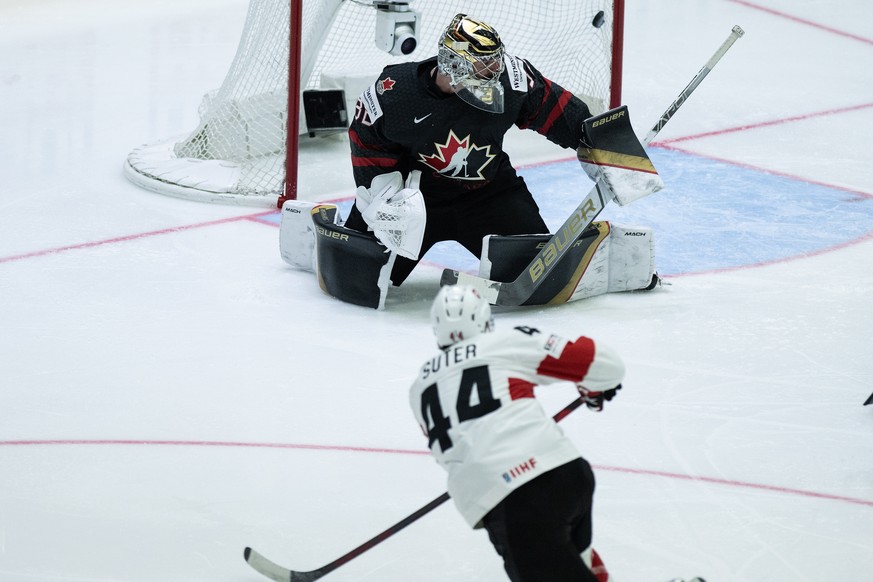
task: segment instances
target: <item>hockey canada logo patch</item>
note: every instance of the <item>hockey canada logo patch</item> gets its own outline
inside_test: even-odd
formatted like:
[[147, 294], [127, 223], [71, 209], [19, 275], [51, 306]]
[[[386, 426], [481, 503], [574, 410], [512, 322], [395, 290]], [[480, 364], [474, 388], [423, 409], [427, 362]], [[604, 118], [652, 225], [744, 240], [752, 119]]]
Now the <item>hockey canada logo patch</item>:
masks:
[[379, 80], [376, 84], [376, 89], [378, 94], [382, 95], [386, 91], [392, 90], [396, 82], [389, 77], [382, 80]]
[[490, 145], [481, 147], [472, 142], [469, 134], [461, 140], [451, 129], [446, 141], [442, 144], [438, 143], [434, 144], [436, 152], [432, 155], [419, 154], [421, 162], [440, 173], [449, 177], [462, 180], [485, 180], [482, 170], [497, 156], [490, 153]]

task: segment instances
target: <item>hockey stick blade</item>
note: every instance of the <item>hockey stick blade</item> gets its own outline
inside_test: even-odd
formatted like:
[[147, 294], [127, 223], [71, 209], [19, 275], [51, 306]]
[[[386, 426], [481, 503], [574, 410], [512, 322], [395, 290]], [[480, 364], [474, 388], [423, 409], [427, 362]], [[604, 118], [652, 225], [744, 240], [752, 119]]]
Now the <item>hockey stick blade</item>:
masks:
[[286, 582], [295, 581], [304, 582], [316, 580], [322, 576], [317, 570], [312, 572], [293, 572], [278, 565], [260, 554], [251, 548], [246, 547], [244, 551], [244, 558], [249, 565], [258, 572], [267, 577], [278, 582]]
[[867, 405], [873, 404], [873, 394], [871, 394], [864, 403], [865, 407]]
[[320, 568], [310, 571], [293, 571], [280, 566], [248, 547], [244, 551], [244, 558], [255, 570], [267, 577], [278, 582], [311, 582], [319, 579], [385, 540], [444, 503], [451, 497], [446, 492], [416, 511], [369, 540], [339, 558]]
[[[441, 505], [450, 499], [450, 493], [446, 492], [371, 539], [321, 568], [309, 571], [293, 571], [278, 565], [265, 557], [250, 547], [244, 548], [244, 559], [255, 570], [266, 577], [278, 582], [312, 582], [319, 579], [375, 546]], [[556, 413], [552, 418], [555, 422], [559, 422], [584, 403], [584, 399], [580, 396]]]
[[[611, 196], [604, 197], [602, 190], [605, 186], [598, 182], [564, 223], [541, 249], [534, 258], [514, 281], [506, 282], [499, 282], [446, 268], [441, 275], [441, 286], [458, 283], [472, 285], [490, 304], [508, 306], [519, 306], [525, 303], [548, 277], [554, 268], [599, 214]], [[734, 26], [729, 36], [662, 115], [643, 140], [644, 144], [648, 145], [684, 103], [736, 40], [743, 36], [744, 32], [740, 26]]]

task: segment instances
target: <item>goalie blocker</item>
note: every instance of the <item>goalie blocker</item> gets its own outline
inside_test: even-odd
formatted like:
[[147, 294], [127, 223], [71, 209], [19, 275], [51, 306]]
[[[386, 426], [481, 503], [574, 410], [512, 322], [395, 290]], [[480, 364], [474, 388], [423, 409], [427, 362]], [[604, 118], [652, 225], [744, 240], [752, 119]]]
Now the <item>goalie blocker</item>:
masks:
[[345, 302], [376, 309], [383, 309], [390, 280], [390, 274], [397, 254], [390, 252], [371, 235], [348, 229], [338, 224], [338, 208], [331, 204], [319, 204], [289, 199], [283, 203], [280, 230], [280, 255], [285, 262], [301, 270], [314, 271], [321, 289], [328, 294]]
[[585, 120], [584, 125], [585, 140], [577, 149], [577, 158], [585, 172], [594, 181], [605, 186], [615, 202], [623, 206], [662, 189], [664, 184], [641, 143], [634, 133], [630, 121], [627, 106], [622, 106]]
[[390, 280], [390, 276], [396, 254], [387, 250], [371, 235], [348, 229], [334, 222], [336, 217], [336, 206], [330, 213], [322, 205], [312, 216], [316, 234], [316, 274], [320, 288], [330, 295], [345, 302], [376, 309], [383, 309]]

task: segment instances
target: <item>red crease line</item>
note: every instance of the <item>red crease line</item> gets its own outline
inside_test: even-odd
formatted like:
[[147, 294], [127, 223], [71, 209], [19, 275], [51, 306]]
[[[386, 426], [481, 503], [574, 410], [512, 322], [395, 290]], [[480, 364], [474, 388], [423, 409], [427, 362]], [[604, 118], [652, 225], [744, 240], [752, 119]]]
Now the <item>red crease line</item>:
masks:
[[850, 33], [809, 20], [762, 6], [743, 0], [727, 0], [730, 2], [777, 16], [831, 33], [867, 44], [873, 45], [873, 40]]
[[750, 130], [765, 127], [806, 120], [818, 117], [826, 116], [850, 112], [873, 107], [873, 103], [857, 105], [800, 115], [774, 120], [745, 125], [675, 138], [659, 140], [651, 145], [666, 145], [679, 142]]
[[201, 223], [193, 224], [122, 236], [113, 238], [70, 245], [0, 258], [0, 264], [9, 262], [61, 253], [73, 250], [78, 250], [122, 242], [126, 242], [143, 238], [212, 226], [244, 220], [256, 220], [263, 216], [276, 212], [272, 210], [265, 212], [260, 212], [256, 214], [234, 217]]

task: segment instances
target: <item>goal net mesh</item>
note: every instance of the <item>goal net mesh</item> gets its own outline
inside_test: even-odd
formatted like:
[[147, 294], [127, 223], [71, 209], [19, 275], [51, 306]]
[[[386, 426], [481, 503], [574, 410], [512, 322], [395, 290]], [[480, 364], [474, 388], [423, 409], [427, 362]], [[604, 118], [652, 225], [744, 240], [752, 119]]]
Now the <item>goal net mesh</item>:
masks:
[[[613, 0], [412, 0], [409, 7], [419, 13], [417, 25], [418, 46], [412, 54], [395, 57], [375, 47], [376, 10], [371, 0], [303, 0], [302, 12], [300, 90], [344, 88], [347, 103], [353, 104], [360, 91], [371, 83], [386, 64], [429, 58], [435, 54], [439, 36], [455, 14], [461, 11], [491, 24], [500, 33], [508, 53], [527, 59], [545, 75], [586, 101], [594, 114], [609, 109], [613, 56]], [[287, 120], [290, 0], [251, 0], [237, 52], [221, 87], [206, 94], [199, 107], [200, 124], [185, 137], [137, 148], [127, 157], [127, 175], [139, 185], [166, 194], [202, 200], [249, 204], [272, 204], [284, 191]], [[294, 132], [308, 133], [302, 117], [290, 126]]]

